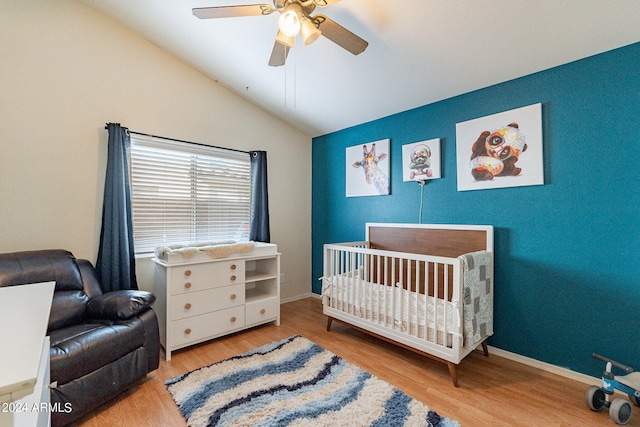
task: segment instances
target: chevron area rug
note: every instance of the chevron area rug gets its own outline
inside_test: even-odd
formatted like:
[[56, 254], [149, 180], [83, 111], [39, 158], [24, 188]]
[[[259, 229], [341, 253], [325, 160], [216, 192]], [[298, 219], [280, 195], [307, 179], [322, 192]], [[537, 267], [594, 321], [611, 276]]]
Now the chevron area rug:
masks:
[[264, 427], [281, 426], [391, 426], [424, 426], [459, 427], [458, 422], [440, 416], [424, 405], [383, 381], [351, 364], [303, 337], [297, 335], [187, 373], [166, 381], [166, 386], [190, 427], [211, 426], [260, 426]]

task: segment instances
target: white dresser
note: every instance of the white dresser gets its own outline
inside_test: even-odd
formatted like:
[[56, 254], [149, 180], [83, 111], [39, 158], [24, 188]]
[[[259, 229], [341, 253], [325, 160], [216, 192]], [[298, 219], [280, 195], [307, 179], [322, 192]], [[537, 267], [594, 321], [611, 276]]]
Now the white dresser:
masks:
[[170, 360], [172, 351], [261, 324], [271, 322], [280, 325], [280, 255], [275, 244], [258, 243], [252, 251], [240, 254], [233, 254], [225, 258], [214, 258], [205, 253], [198, 253], [187, 257], [179, 254], [172, 254], [163, 259], [154, 258], [155, 268], [153, 291], [157, 298], [154, 309], [158, 317], [161, 343], [165, 350], [166, 360]]
[[50, 369], [49, 361], [50, 345], [49, 337], [45, 336], [55, 285], [54, 281], [34, 284], [4, 287], [0, 289], [0, 427], [45, 427], [50, 425], [50, 412], [57, 409], [50, 406], [50, 393], [49, 389]]

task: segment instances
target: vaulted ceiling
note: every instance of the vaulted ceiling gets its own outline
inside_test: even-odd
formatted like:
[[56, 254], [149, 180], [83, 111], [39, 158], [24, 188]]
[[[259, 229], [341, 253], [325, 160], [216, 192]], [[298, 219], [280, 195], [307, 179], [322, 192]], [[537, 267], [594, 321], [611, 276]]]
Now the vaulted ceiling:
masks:
[[509, 80], [640, 41], [640, 0], [483, 0], [343, 0], [313, 13], [321, 13], [369, 42], [368, 48], [357, 57], [324, 37], [305, 47], [299, 36], [283, 67], [269, 67], [268, 63], [277, 30], [278, 12], [269, 15], [215, 19], [199, 19], [192, 15], [192, 8], [258, 3], [250, 0], [80, 0], [85, 4], [123, 24], [252, 103], [265, 109], [311, 136], [317, 136]]

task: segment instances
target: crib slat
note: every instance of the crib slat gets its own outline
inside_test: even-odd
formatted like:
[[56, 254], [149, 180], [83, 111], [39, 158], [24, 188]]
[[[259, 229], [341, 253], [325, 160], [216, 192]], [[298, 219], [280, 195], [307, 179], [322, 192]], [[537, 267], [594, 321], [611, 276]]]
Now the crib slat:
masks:
[[396, 296], [397, 303], [394, 306], [396, 312], [393, 317], [394, 321], [394, 327], [401, 330], [403, 329], [404, 311], [403, 312], [404, 298], [404, 293], [402, 291], [404, 284], [404, 260], [400, 259], [395, 259], [397, 260], [393, 263], [398, 265], [398, 281], [396, 281], [394, 275], [393, 291]]
[[338, 287], [337, 278], [335, 275], [336, 269], [335, 257], [336, 257], [336, 250], [330, 250], [329, 260], [330, 264], [330, 271], [328, 276], [330, 277], [332, 281], [330, 289], [330, 301], [331, 307], [337, 309], [337, 285]]
[[[395, 298], [395, 292], [393, 292], [393, 278], [396, 277], [396, 266], [394, 262], [396, 258], [390, 257], [389, 259], [390, 261], [389, 266], [391, 270], [391, 276], [385, 276], [385, 287], [386, 285], [385, 291], [391, 289], [391, 300], [388, 308], [387, 306], [388, 311], [385, 311], [385, 324], [389, 326], [389, 320], [393, 321], [393, 311], [395, 307], [396, 303]], [[393, 323], [391, 323], [391, 327], [393, 328]], [[391, 312], [391, 316], [389, 316], [389, 312]], [[388, 318], [391, 317], [391, 319]]]
[[450, 287], [449, 276], [449, 268], [445, 264], [443, 273], [444, 281], [444, 294], [443, 299], [445, 322], [444, 320], [443, 339], [443, 345], [447, 346], [447, 339], [449, 331], [449, 324], [447, 316], [448, 301], [448, 297], [450, 294], [450, 290], [449, 285]]
[[335, 304], [333, 305], [337, 310], [341, 309], [340, 296], [342, 282], [340, 277], [342, 269], [339, 263], [339, 256], [340, 252], [337, 250], [332, 251], [332, 258], [334, 266], [334, 270], [331, 276], [335, 282], [335, 286], [332, 290], [334, 294]]
[[418, 320], [417, 313], [414, 308], [415, 304], [413, 304], [413, 298], [417, 299], [417, 295], [415, 285], [414, 278], [417, 273], [418, 266], [417, 260], [416, 262], [410, 261], [410, 264], [408, 268], [409, 272], [409, 277], [407, 281], [407, 300], [408, 326], [412, 336], [417, 336], [419, 324], [415, 321]]
[[331, 308], [337, 309], [337, 305], [336, 296], [337, 298], [336, 287], [338, 286], [337, 279], [335, 272], [339, 270], [336, 269], [335, 261], [336, 251], [330, 248], [328, 256], [329, 267], [329, 271], [325, 273], [325, 277], [329, 277], [331, 281], [331, 285], [329, 289], [330, 301], [329, 301]]
[[429, 319], [426, 318], [428, 313], [427, 308], [427, 302], [429, 295], [429, 280], [428, 276], [429, 270], [429, 264], [426, 260], [423, 265], [424, 265], [424, 281], [422, 284], [422, 294], [424, 298], [424, 304], [423, 302], [425, 316], [424, 323], [425, 321], [424, 328], [424, 340], [427, 341], [429, 336]]
[[346, 268], [345, 263], [346, 251], [340, 251], [340, 259], [339, 257], [341, 275], [340, 276], [341, 283], [340, 300], [342, 301], [342, 305], [341, 310], [345, 311], [348, 309], [345, 305], [347, 288], [346, 277], [344, 276], [348, 271]]
[[348, 258], [348, 266], [349, 274], [351, 278], [350, 283], [352, 284], [349, 288], [348, 296], [349, 300], [349, 313], [355, 316], [355, 289], [358, 285], [354, 272], [355, 256], [355, 252], [350, 252]]
[[415, 287], [415, 291], [417, 296], [415, 300], [415, 310], [414, 308], [416, 327], [415, 336], [419, 338], [420, 332], [419, 312], [420, 288], [419, 286], [420, 282], [420, 273], [421, 269], [420, 267], [422, 263], [421, 261], [416, 261]]
[[[380, 287], [376, 285], [376, 300], [377, 308], [376, 310], [377, 324], [380, 324], [381, 308], [381, 302]], [[383, 257], [379, 255], [376, 255], [377, 261], [377, 274], [375, 284], [380, 283], [381, 271], [384, 267], [381, 263]]]
[[434, 293], [433, 301], [434, 323], [434, 333], [433, 342], [436, 343], [438, 342], [439, 314], [438, 312], [439, 304], [439, 290], [440, 286], [438, 277], [439, 263], [434, 263], [433, 273]]

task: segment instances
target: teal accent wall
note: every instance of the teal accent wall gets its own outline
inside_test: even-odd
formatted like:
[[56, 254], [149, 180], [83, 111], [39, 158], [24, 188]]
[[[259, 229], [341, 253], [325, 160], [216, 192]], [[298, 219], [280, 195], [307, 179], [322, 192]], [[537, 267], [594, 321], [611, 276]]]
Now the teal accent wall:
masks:
[[[594, 351], [640, 370], [640, 42], [575, 62], [312, 139], [313, 292], [321, 293], [322, 244], [365, 239], [365, 222], [419, 222], [420, 185], [402, 181], [401, 145], [441, 137], [443, 178], [426, 182], [422, 223], [492, 224], [495, 228], [495, 333], [488, 344], [508, 351], [593, 376], [599, 376], [605, 365], [591, 358]], [[456, 123], [542, 102], [545, 185], [458, 192], [456, 173]], [[345, 148], [386, 138], [391, 139], [391, 196], [345, 198]]]

